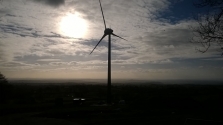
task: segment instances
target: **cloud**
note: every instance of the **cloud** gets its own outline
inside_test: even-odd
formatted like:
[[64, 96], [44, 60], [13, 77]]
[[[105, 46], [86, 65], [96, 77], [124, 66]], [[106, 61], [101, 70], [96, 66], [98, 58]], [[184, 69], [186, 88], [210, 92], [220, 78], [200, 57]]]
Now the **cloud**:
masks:
[[[112, 38], [113, 48], [112, 53], [116, 59], [122, 58], [128, 59], [132, 58], [136, 58], [142, 55], [146, 58], [148, 56], [148, 52], [153, 54], [150, 56], [156, 56], [154, 60], [158, 59], [164, 54], [168, 54], [168, 52], [172, 51], [175, 46], [175, 42], [173, 40], [177, 39], [176, 36], [180, 37], [179, 34], [174, 34], [174, 32], [180, 32], [176, 31], [173, 25], [171, 30], [171, 25], [165, 22], [166, 28], [170, 27], [168, 32], [173, 34], [168, 34], [164, 32], [159, 31], [162, 22], [156, 20], [158, 14], [163, 11], [168, 10], [168, 8], [171, 3], [165, 0], [158, 1], [154, 0], [148, 1], [139, 0], [137, 1], [131, 0], [127, 1], [123, 0], [121, 1], [102, 1], [103, 6], [106, 19], [108, 25], [112, 25], [115, 29], [115, 33], [123, 37], [128, 36], [127, 38], [129, 42], [124, 41], [116, 38]], [[24, 37], [29, 37], [38, 38], [38, 45], [31, 47], [32, 53], [39, 56], [44, 56], [74, 55], [80, 54], [85, 55], [90, 52], [92, 48], [100, 38], [102, 32], [96, 31], [99, 37], [94, 37], [97, 36], [92, 34], [93, 39], [86, 39], [82, 40], [74, 39], [70, 39], [61, 35], [61, 34], [54, 31], [50, 31], [47, 29], [53, 29], [54, 26], [45, 19], [49, 19], [52, 23], [53, 16], [53, 15], [57, 17], [61, 14], [58, 13], [63, 13], [65, 8], [71, 12], [82, 12], [83, 17], [89, 20], [90, 24], [90, 28], [95, 28], [92, 32], [97, 28], [93, 26], [103, 26], [99, 5], [98, 1], [89, 1], [85, 0], [81, 1], [74, 0], [72, 1], [66, 1], [66, 7], [57, 9], [59, 10], [53, 10], [55, 14], [51, 13], [52, 9], [47, 8], [43, 8], [43, 12], [42, 10], [41, 13], [34, 12], [38, 20], [39, 17], [49, 25], [46, 25], [35, 23], [35, 28], [31, 26], [23, 25], [17, 23], [17, 25], [11, 25], [11, 27], [3, 25], [7, 32], [5, 33], [10, 33]], [[97, 48], [92, 56], [101, 55], [101, 57], [105, 57], [107, 49], [106, 46], [107, 42], [106, 38], [98, 48]], [[147, 33], [151, 35], [142, 36], [144, 43], [141, 42], [137, 37], [148, 32], [151, 28], [153, 35], [149, 32]], [[176, 37], [168, 40], [168, 42], [173, 41], [173, 43], [164, 43], [165, 39], [169, 36], [174, 36]], [[72, 40], [72, 45], [67, 43], [65, 44], [60, 44], [65, 42], [61, 39], [66, 39], [71, 42]], [[49, 44], [49, 39], [54, 39], [54, 41], [57, 41], [55, 45]], [[44, 19], [40, 14], [49, 15], [52, 19], [48, 18]], [[162, 45], [163, 40], [162, 53], [157, 49]], [[49, 1], [40, 0], [39, 2], [46, 2], [51, 3]], [[159, 40], [159, 35], [163, 37]], [[149, 41], [144, 39], [148, 37]], [[152, 21], [148, 20], [148, 16]], [[154, 31], [154, 27], [158, 27]], [[9, 29], [13, 27], [13, 31]], [[151, 15], [157, 15], [155, 17]], [[117, 22], [123, 22], [121, 23], [115, 23]], [[184, 34], [183, 30], [181, 34]], [[93, 40], [96, 40], [95, 44]], [[61, 43], [57, 42], [61, 40]], [[9, 14], [10, 15], [16, 15], [14, 14]], [[32, 4], [29, 3], [31, 7]], [[32, 20], [36, 22], [33, 18]], [[38, 30], [41, 28], [41, 31]], [[165, 50], [164, 52], [163, 47]]]
[[1, 63], [1, 66], [11, 67], [24, 66], [41, 66], [37, 63], [33, 64], [28, 64], [21, 62], [17, 62], [13, 61], [15, 62], [7, 62]]
[[160, 60], [148, 62], [148, 63], [155, 64], [166, 64], [175, 63], [169, 59], [163, 59], [165, 60]]
[[31, 64], [20, 62], [12, 61], [14, 62], [3, 62], [1, 63], [0, 61], [0, 69], [2, 69], [4, 71], [16, 71], [27, 70], [31, 70], [37, 68], [41, 67], [39, 66], [41, 65], [37, 63]]
[[67, 64], [69, 65], [77, 65], [79, 63], [75, 61], [72, 61]]
[[39, 59], [36, 61], [45, 62], [58, 61], [60, 61], [60, 59]]
[[54, 66], [63, 66], [68, 64], [65, 62], [50, 62], [49, 65]]
[[[80, 62], [72, 61], [70, 62], [50, 62], [49, 65], [54, 66], [61, 66], [66, 67], [69, 66], [67, 67], [72, 66], [76, 66], [80, 65]], [[50, 61], [50, 60], [49, 59], [49, 61]]]
[[198, 67], [199, 69], [204, 68], [204, 66], [200, 66]]
[[65, 4], [65, 0], [34, 0], [32, 1], [39, 2], [40, 2], [48, 5], [57, 7], [58, 6]]
[[[59, 71], [59, 70], [68, 72], [71, 70], [79, 71], [83, 70], [87, 72], [106, 72], [107, 60], [107, 50], [108, 38], [106, 37], [90, 56], [89, 54], [104, 33], [104, 26], [98, 0], [27, 0], [16, 1], [12, 0], [3, 1], [3, 6], [0, 7], [0, 63], [20, 62], [31, 64], [37, 63], [41, 65], [32, 69], [32, 71]], [[168, 0], [102, 0], [102, 4], [105, 16], [107, 27], [111, 27], [114, 31], [114, 33], [128, 40], [128, 42], [112, 36], [112, 64], [114, 72], [122, 71], [146, 73], [143, 76], [147, 73], [175, 72], [174, 66], [180, 67], [183, 65], [190, 65], [188, 59], [196, 59], [201, 58], [206, 61], [216, 53], [215, 51], [205, 54], [196, 53], [194, 45], [190, 43], [192, 33], [187, 26], [194, 25], [193, 20], [183, 19], [172, 22], [162, 17], [165, 13], [170, 12], [170, 8], [173, 3]], [[60, 22], [62, 18], [68, 14], [77, 14], [88, 23], [88, 30], [86, 34], [83, 38], [76, 38], [68, 37], [60, 31]], [[1, 68], [10, 68], [4, 64]], [[218, 62], [221, 59], [213, 59]], [[143, 70], [135, 70], [139, 68]], [[201, 65], [196, 64], [197, 67]]]
[[78, 38], [70, 37], [62, 35], [58, 33], [51, 32], [46, 34], [44, 34], [40, 32], [35, 30], [35, 29], [27, 27], [12, 25], [7, 25], [9, 24], [3, 25], [5, 24], [0, 24], [0, 29], [2, 32], [16, 35], [23, 37], [27, 37], [40, 38], [54, 38], [69, 39], [80, 39]]

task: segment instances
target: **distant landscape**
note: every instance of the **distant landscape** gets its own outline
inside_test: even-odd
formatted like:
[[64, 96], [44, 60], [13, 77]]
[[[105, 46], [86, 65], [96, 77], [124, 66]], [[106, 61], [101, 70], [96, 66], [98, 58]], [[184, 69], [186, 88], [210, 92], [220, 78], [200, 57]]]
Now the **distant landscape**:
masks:
[[[223, 84], [222, 80], [146, 80], [128, 79], [113, 79], [112, 82], [112, 84], [117, 84], [140, 85], [145, 84], [143, 85], [160, 84], [181, 84], [179, 85], [186, 84], [192, 84], [199, 85], [197, 84], [208, 85], [219, 85]], [[26, 83], [30, 84], [34, 83], [41, 84], [50, 84], [54, 83], [61, 84], [98, 84], [107, 84], [107, 79], [9, 79], [10, 84], [26, 84]]]
[[[9, 84], [4, 90], [4, 99], [1, 99], [1, 103], [0, 110], [0, 115], [1, 125], [10, 124], [14, 124], [28, 122], [31, 124], [36, 123], [33, 121], [42, 121], [44, 117], [50, 124], [54, 124], [51, 119], [58, 120], [63, 120], [64, 124], [93, 124], [97, 125], [104, 124], [154, 124], [154, 125], [161, 124], [184, 124], [186, 120], [188, 122], [189, 119], [191, 123], [196, 122], [196, 119], [203, 119], [197, 122], [204, 122], [203, 120], [211, 120], [210, 124], [212, 123], [221, 124], [222, 119], [223, 103], [222, 101], [223, 97], [223, 85], [216, 81], [203, 82], [201, 81], [179, 81], [173, 80], [156, 82], [156, 81], [118, 80], [114, 83], [112, 83], [112, 105], [106, 105], [106, 95], [107, 89], [106, 80], [80, 80], [58, 80], [54, 81], [50, 80], [10, 80]], [[73, 99], [84, 99], [84, 101], [80, 103], [75, 103]], [[5, 119], [15, 119], [14, 123]], [[21, 119], [19, 121], [17, 114], [20, 114]], [[27, 121], [26, 117], [33, 120]]]

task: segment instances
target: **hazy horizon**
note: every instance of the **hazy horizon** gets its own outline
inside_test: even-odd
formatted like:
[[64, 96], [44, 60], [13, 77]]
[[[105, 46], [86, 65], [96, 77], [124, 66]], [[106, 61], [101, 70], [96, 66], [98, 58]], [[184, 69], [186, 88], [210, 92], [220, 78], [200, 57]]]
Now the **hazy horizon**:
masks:
[[[220, 80], [187, 80], [183, 79], [173, 80], [151, 80], [131, 79], [112, 79], [112, 85], [223, 85], [222, 81]], [[31, 85], [39, 85], [37, 84], [46, 85], [105, 85], [106, 87], [107, 83], [107, 79], [9, 79], [9, 83], [12, 84], [18, 85], [22, 84]]]

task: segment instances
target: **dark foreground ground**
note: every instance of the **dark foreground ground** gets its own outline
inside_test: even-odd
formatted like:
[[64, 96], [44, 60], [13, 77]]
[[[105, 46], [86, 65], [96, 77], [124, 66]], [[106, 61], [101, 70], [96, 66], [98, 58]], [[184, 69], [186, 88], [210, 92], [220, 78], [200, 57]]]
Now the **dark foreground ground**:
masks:
[[[223, 125], [223, 85], [166, 85], [162, 84], [138, 85], [127, 85], [113, 84], [112, 91], [113, 105], [106, 105], [106, 93], [107, 89], [105, 85], [64, 85], [60, 84], [54, 85], [46, 84], [48, 85], [28, 84], [14, 84], [2, 87], [1, 88], [0, 121], [1, 125], [47, 125], [115, 125], [131, 124], [142, 125]], [[75, 98], [83, 98], [86, 100], [79, 103], [72, 100]]]

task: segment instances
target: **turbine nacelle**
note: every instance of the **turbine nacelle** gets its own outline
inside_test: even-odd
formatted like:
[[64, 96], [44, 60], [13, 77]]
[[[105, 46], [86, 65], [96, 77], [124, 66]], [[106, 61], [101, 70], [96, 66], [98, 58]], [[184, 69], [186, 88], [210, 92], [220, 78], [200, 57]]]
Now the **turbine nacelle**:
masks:
[[109, 28], [107, 28], [104, 30], [104, 34], [109, 35], [109, 34], [113, 34], [113, 30]]

